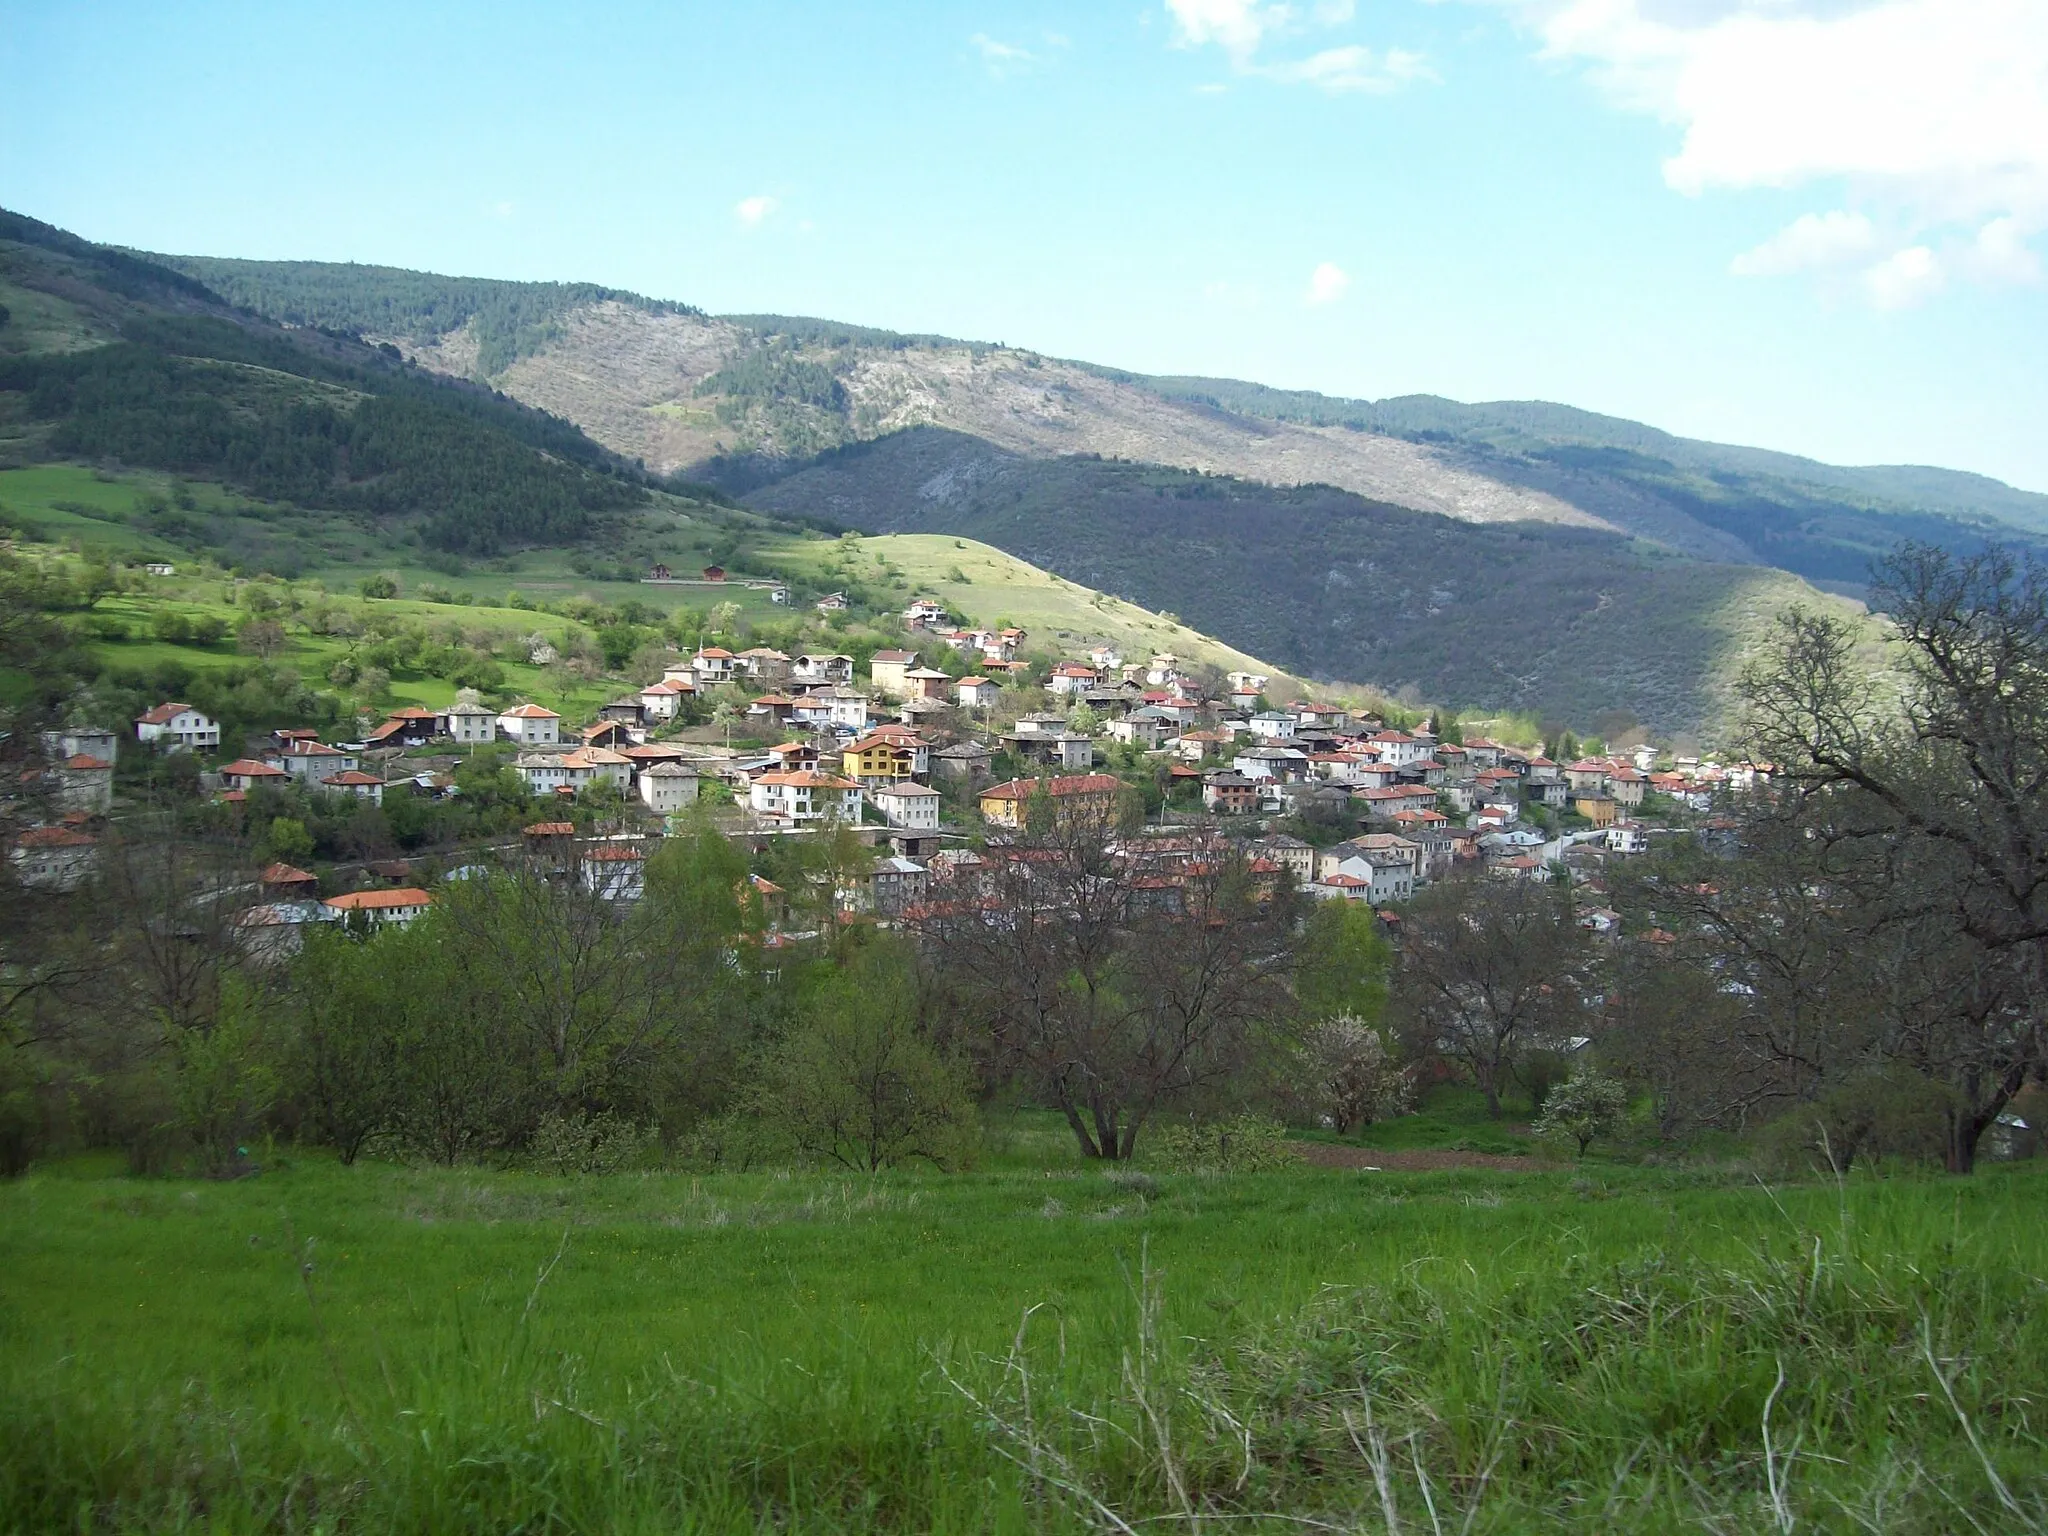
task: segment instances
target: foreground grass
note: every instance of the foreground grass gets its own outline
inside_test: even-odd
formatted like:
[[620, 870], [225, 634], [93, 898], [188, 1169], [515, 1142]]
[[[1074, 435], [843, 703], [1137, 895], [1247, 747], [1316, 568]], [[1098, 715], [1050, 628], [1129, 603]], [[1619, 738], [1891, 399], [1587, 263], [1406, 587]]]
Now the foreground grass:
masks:
[[1995, 1169], [1967, 1183], [1907, 1177], [1770, 1191], [1735, 1179], [1614, 1168], [1537, 1174], [1122, 1176], [1069, 1167], [956, 1176], [644, 1175], [575, 1181], [300, 1159], [234, 1185], [139, 1181], [81, 1164], [0, 1187], [0, 1526], [10, 1529], [407, 1530], [1068, 1530], [1155, 1518], [1234, 1529], [1427, 1529], [1522, 1530], [2048, 1530], [2048, 1455], [2030, 1393], [2048, 1378], [2048, 1169]]

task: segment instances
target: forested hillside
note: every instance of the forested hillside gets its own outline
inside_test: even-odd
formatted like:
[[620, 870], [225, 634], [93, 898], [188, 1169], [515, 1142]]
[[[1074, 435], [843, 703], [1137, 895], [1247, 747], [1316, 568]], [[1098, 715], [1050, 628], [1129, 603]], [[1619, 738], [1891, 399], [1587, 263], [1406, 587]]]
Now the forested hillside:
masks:
[[1239, 647], [1311, 676], [1357, 680], [1476, 708], [1519, 710], [1621, 730], [1635, 721], [1664, 732], [1724, 718], [1728, 683], [1750, 639], [1785, 605], [1829, 601], [1779, 571], [1657, 555], [1609, 532], [1530, 525], [1476, 525], [1367, 500], [1329, 487], [1277, 488], [1164, 468], [1081, 458], [1036, 463], [957, 433], [917, 429], [841, 450], [748, 498], [770, 511], [815, 513], [872, 531], [950, 533], [990, 542], [1064, 577], [1176, 616]]
[[351, 514], [440, 550], [472, 555], [587, 538], [605, 517], [645, 501], [645, 476], [571, 425], [496, 394], [412, 368], [395, 355], [338, 333], [285, 330], [268, 321], [237, 315], [202, 283], [128, 253], [100, 248], [11, 214], [0, 225], [0, 277], [39, 323], [34, 337], [0, 351], [0, 386], [11, 454], [17, 459], [49, 456], [137, 465], [217, 480], [249, 494], [296, 508]]

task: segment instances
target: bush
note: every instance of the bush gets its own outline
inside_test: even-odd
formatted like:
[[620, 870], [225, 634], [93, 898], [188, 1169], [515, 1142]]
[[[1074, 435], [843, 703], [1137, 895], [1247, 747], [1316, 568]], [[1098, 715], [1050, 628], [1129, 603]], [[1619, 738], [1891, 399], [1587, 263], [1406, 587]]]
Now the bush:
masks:
[[1279, 1122], [1253, 1115], [1240, 1115], [1221, 1122], [1175, 1124], [1161, 1129], [1154, 1139], [1150, 1159], [1165, 1171], [1233, 1173], [1269, 1172], [1297, 1166], [1298, 1157], [1286, 1144], [1286, 1129]]
[[1612, 1135], [1620, 1126], [1629, 1106], [1628, 1089], [1617, 1081], [1588, 1071], [1578, 1073], [1550, 1090], [1532, 1130], [1545, 1139], [1576, 1142], [1578, 1154], [1582, 1157], [1593, 1140]]
[[578, 1111], [570, 1114], [552, 1113], [543, 1118], [528, 1146], [528, 1159], [537, 1170], [558, 1175], [601, 1175], [619, 1172], [643, 1162], [656, 1139], [651, 1130], [611, 1111], [590, 1115]]

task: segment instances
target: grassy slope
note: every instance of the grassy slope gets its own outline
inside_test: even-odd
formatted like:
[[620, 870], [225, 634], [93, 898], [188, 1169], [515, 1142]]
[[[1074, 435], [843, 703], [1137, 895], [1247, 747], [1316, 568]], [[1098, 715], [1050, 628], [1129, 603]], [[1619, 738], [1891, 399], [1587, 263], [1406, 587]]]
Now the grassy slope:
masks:
[[[1252, 670], [1285, 677], [1283, 670], [1165, 616], [1054, 575], [988, 544], [941, 535], [899, 533], [856, 540], [858, 574], [880, 576], [905, 594], [935, 596], [955, 614], [988, 626], [1019, 626], [1031, 632], [1033, 645], [1046, 644], [1074, 654], [1099, 641], [1116, 645], [1129, 661], [1142, 660], [1155, 652], [1169, 652], [1195, 664], [1211, 663], [1225, 670]], [[762, 551], [824, 585], [841, 565], [841, 542], [804, 541]]]
[[[1068, 1165], [964, 1176], [626, 1176], [573, 1183], [479, 1170], [449, 1172], [299, 1159], [234, 1185], [138, 1181], [79, 1164], [0, 1187], [0, 1524], [49, 1530], [92, 1514], [94, 1528], [553, 1530], [755, 1529], [1064, 1530], [1082, 1526], [1066, 1500], [1035, 1511], [985, 1419], [945, 1383], [940, 1364], [981, 1392], [1006, 1389], [996, 1368], [1028, 1307], [1036, 1413], [1090, 1485], [1131, 1516], [1173, 1512], [1156, 1454], [1087, 1434], [1070, 1410], [1085, 1407], [1152, 1440], [1119, 1379], [1137, 1350], [1133, 1291], [1143, 1266], [1165, 1297], [1154, 1356], [1184, 1478], [1217, 1508], [1318, 1514], [1352, 1530], [1378, 1502], [1339, 1415], [1407, 1434], [1453, 1512], [1480, 1491], [1477, 1530], [1667, 1531], [1712, 1513], [1721, 1529], [1762, 1529], [1770, 1514], [1759, 1424], [1780, 1368], [1775, 1424], [1788, 1507], [1811, 1528], [1834, 1528], [1890, 1477], [1888, 1530], [1949, 1530], [1960, 1506], [1988, 1528], [2013, 1530], [1919, 1352], [1922, 1317], [1996, 1466], [2037, 1512], [2048, 1456], [2022, 1398], [2048, 1371], [2048, 1332], [2030, 1278], [2048, 1269], [2044, 1169], [1994, 1169], [1965, 1184], [1909, 1179], [1781, 1190], [1618, 1168], [1547, 1174], [1164, 1176], [1149, 1194]], [[1195, 1386], [1253, 1426], [1255, 1454], [1176, 1387], [1189, 1354], [1218, 1362]], [[1426, 1529], [1403, 1445], [1395, 1490]]]

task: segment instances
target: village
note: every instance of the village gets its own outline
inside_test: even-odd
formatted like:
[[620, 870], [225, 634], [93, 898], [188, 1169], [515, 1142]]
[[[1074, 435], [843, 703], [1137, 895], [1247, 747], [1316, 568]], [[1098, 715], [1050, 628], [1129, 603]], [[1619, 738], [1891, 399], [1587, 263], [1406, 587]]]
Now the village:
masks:
[[[1367, 904], [1391, 926], [1418, 888], [1462, 876], [1572, 883], [1586, 926], [1603, 932], [1617, 921], [1600, 903], [1602, 864], [1648, 852], [1658, 838], [1725, 836], [1716, 800], [1755, 782], [1758, 767], [1667, 755], [1650, 745], [1556, 762], [1538, 748], [1409, 723], [1323, 699], [1271, 699], [1268, 675], [1186, 667], [1171, 653], [1129, 659], [1105, 644], [1036, 664], [1024, 658], [1025, 631], [963, 627], [936, 600], [917, 598], [900, 615], [905, 645], [854, 655], [700, 646], [581, 722], [529, 701], [488, 704], [467, 690], [445, 708], [399, 707], [357, 741], [324, 741], [315, 729], [287, 728], [224, 749], [220, 724], [178, 700], [154, 706], [131, 723], [138, 749], [228, 758], [203, 772], [200, 785], [227, 814], [268, 790], [386, 802], [393, 797], [460, 795], [453, 769], [480, 751], [499, 754], [526, 791], [533, 814], [518, 834], [465, 852], [447, 878], [517, 849], [612, 901], [638, 898], [646, 860], [661, 838], [702, 820], [759, 850], [782, 838], [842, 832], [872, 852], [831, 897], [840, 914], [893, 925], [970, 891], [981, 866], [1027, 832], [1034, 807], [1095, 823], [1120, 857], [1140, 860], [1167, 902], [1179, 871], [1234, 846], [1260, 879], [1286, 878], [1314, 899]], [[45, 732], [41, 767], [22, 776], [34, 808], [8, 850], [12, 877], [27, 891], [75, 891], [96, 873], [100, 828], [114, 807], [115, 734], [100, 726]], [[308, 921], [406, 922], [430, 908], [435, 894], [411, 861], [380, 858], [323, 880], [282, 859], [261, 869], [239, 922], [252, 948], [290, 948]], [[723, 742], [681, 727], [711, 697], [722, 699]]]

